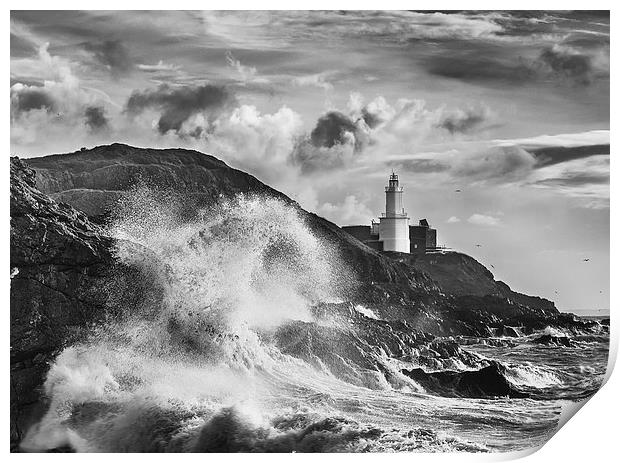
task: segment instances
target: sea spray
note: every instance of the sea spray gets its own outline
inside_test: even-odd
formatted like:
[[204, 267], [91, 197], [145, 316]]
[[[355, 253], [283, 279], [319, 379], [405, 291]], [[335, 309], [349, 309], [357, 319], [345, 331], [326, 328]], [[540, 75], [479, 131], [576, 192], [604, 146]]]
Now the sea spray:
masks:
[[[67, 349], [58, 358], [49, 372], [45, 387], [51, 402], [49, 412], [24, 441], [24, 449], [52, 448], [66, 445], [85, 450], [106, 447], [104, 436], [92, 429], [115, 427], [109, 423], [130, 409], [135, 413], [138, 402], [148, 403], [148, 408], [166, 408], [173, 402], [175, 410], [190, 407], [192, 415], [206, 416], [225, 406], [252, 399], [252, 394], [267, 395], [272, 383], [264, 380], [261, 371], [269, 371], [281, 356], [273, 347], [262, 343], [256, 330], [276, 327], [287, 320], [312, 321], [310, 305], [339, 297], [336, 270], [342, 275], [343, 271], [333, 250], [314, 236], [304, 224], [294, 207], [278, 199], [241, 195], [232, 199], [223, 199], [190, 217], [186, 215], [177, 195], [141, 185], [120, 201], [108, 228], [117, 243], [114, 253], [122, 263], [145, 270], [163, 290], [159, 304], [132, 311], [94, 331], [85, 343]], [[115, 404], [91, 416], [92, 420], [75, 421], [76, 414], [87, 403]]]

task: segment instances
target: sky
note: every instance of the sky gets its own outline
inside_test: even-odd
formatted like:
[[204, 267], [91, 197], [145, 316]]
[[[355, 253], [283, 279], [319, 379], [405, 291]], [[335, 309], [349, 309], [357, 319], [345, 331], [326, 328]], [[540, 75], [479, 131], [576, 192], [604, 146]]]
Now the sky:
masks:
[[234, 12], [162, 11], [12, 11], [11, 16], [11, 154], [27, 158], [117, 142], [146, 147], [188, 147], [213, 155], [289, 195], [304, 207], [341, 225], [366, 224], [384, 210], [384, 186], [393, 168], [405, 189], [404, 206], [414, 222], [425, 217], [438, 232], [438, 243], [473, 256], [514, 289], [552, 299], [561, 310], [605, 313], [609, 308], [609, 242], [610, 114], [609, 67], [610, 33], [608, 12], [508, 11], [327, 11]]

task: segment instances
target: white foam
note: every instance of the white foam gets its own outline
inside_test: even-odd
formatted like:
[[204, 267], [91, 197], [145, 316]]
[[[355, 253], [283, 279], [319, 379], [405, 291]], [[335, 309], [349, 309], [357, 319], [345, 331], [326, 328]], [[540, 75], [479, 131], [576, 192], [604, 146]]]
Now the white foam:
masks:
[[360, 304], [356, 304], [354, 308], [358, 312], [369, 318], [374, 319], [379, 319], [379, 318], [371, 309], [367, 308]]

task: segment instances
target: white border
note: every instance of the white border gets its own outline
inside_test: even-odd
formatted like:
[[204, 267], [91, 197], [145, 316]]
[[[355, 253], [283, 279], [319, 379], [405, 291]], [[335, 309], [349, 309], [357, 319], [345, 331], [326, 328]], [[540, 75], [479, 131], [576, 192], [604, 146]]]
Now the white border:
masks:
[[[183, 0], [172, 2], [113, 0], [84, 2], [60, 0], [53, 2], [27, 0], [10, 4], [4, 11], [4, 24], [8, 25], [10, 17], [9, 9], [78, 9], [86, 7], [90, 9], [219, 9], [452, 9], [611, 9], [611, 29], [614, 36], [615, 16], [618, 8], [614, 9], [611, 1], [591, 1], [586, 2], [566, 1], [505, 1], [500, 4], [496, 1], [447, 1], [421, 2], [386, 0], [379, 2], [307, 0], [294, 2], [270, 1], [253, 2], [244, 0], [210, 1]], [[618, 454], [618, 419], [620, 408], [620, 380], [617, 373], [607, 383], [579, 412], [577, 417], [569, 420], [566, 425], [539, 450], [528, 457], [531, 462], [611, 461], [616, 459]], [[489, 455], [467, 454], [413, 454], [407, 453], [391, 454], [320, 454], [319, 459], [346, 461], [373, 460], [387, 458], [394, 460], [436, 461], [440, 460], [459, 461], [495, 461], [523, 457], [533, 452], [529, 451], [517, 454], [493, 454]], [[198, 460], [211, 459], [233, 461], [248, 458], [255, 460], [271, 461], [291, 458], [313, 462], [317, 456], [309, 454], [281, 455], [252, 454], [209, 455], [177, 455], [173, 458]], [[1, 178], [4, 194], [0, 203], [5, 224], [1, 232], [4, 245], [1, 251], [5, 263], [9, 258], [9, 161], [2, 162], [2, 174]], [[3, 370], [8, 377], [9, 365], [9, 279], [7, 274], [0, 286], [4, 302], [6, 327], [3, 332], [5, 351]], [[618, 330], [616, 326], [618, 291], [612, 284], [610, 307], [613, 321], [608, 377], [612, 371], [618, 349]], [[8, 449], [9, 421], [9, 380], [5, 376], [4, 387], [4, 420], [2, 432]], [[611, 281], [618, 281], [618, 250], [617, 241], [611, 241]], [[10, 61], [9, 34], [5, 32], [3, 38], [4, 74], [10, 85], [9, 65]], [[3, 122], [2, 127], [7, 155], [10, 151], [10, 135], [9, 112], [6, 108], [2, 114]], [[612, 85], [611, 90], [611, 127], [614, 134], [616, 125], [617, 93]], [[618, 235], [618, 216], [612, 206], [610, 237]], [[151, 459], [159, 460], [170, 457], [160, 455], [132, 456], [119, 455], [114, 457], [122, 460], [147, 457]], [[58, 461], [73, 457], [66, 454], [48, 454], [41, 458]], [[38, 454], [11, 454], [10, 458], [29, 460], [39, 458]], [[104, 461], [105, 455], [82, 455], [75, 458]], [[611, 74], [615, 76], [616, 53], [612, 46], [611, 57]], [[611, 203], [616, 204], [617, 197], [613, 182], [614, 172], [612, 167]]]

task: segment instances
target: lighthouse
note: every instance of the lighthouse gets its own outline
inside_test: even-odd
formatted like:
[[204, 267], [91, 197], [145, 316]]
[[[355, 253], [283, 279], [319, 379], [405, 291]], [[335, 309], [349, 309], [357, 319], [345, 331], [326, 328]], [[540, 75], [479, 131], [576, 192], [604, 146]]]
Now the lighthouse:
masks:
[[380, 216], [379, 231], [379, 241], [382, 242], [382, 249], [385, 251], [394, 251], [406, 253], [410, 253], [409, 226], [409, 218], [404, 209], [402, 200], [403, 192], [403, 187], [399, 185], [398, 175], [392, 172], [389, 179], [388, 184], [385, 188], [386, 200], [386, 211]]
[[403, 206], [403, 188], [399, 184], [399, 176], [392, 171], [385, 189], [386, 201], [385, 212], [381, 214], [379, 221], [372, 220], [370, 226], [358, 225], [343, 226], [342, 229], [371, 248], [380, 251], [394, 251], [403, 253], [420, 254], [439, 251], [446, 247], [437, 247], [437, 230], [432, 228], [427, 219], [420, 219], [418, 225], [409, 225], [409, 218]]

